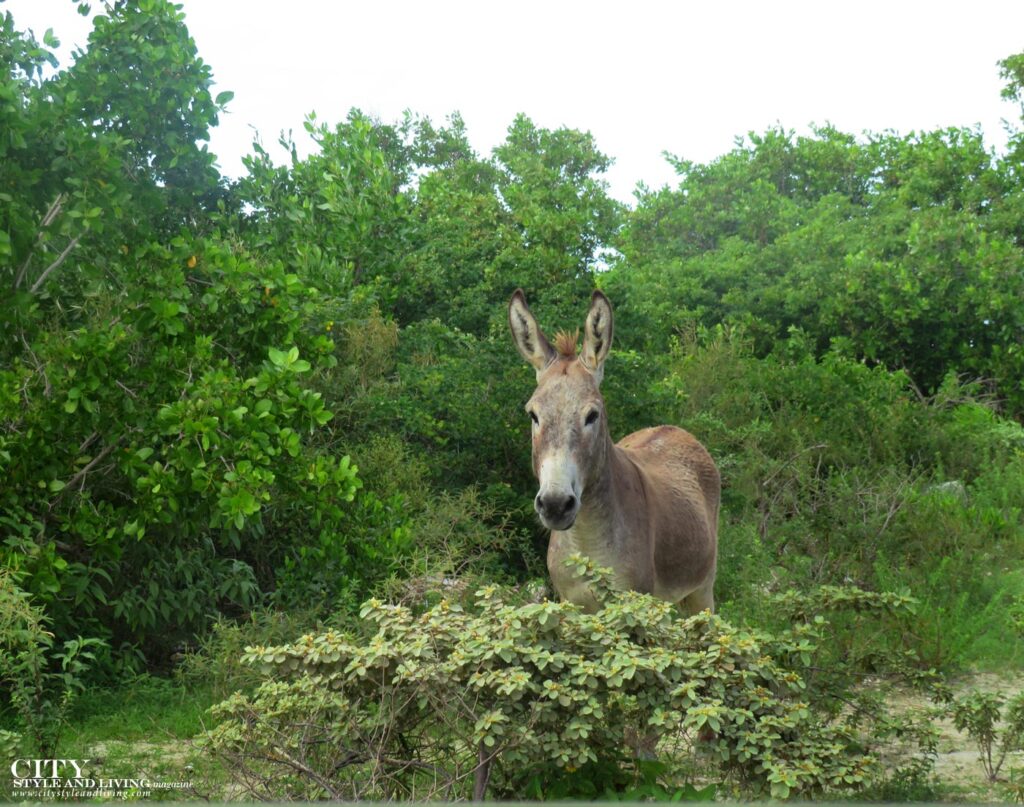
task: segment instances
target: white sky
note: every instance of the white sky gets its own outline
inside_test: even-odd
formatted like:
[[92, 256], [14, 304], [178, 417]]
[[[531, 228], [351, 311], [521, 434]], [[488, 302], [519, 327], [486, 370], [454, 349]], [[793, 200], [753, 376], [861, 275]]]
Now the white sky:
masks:
[[[637, 180], [654, 187], [673, 182], [673, 173], [660, 154], [666, 150], [687, 159], [707, 161], [731, 149], [735, 136], [777, 124], [806, 133], [808, 124], [829, 122], [848, 132], [895, 130], [904, 133], [954, 125], [982, 125], [989, 146], [1004, 147], [1003, 118], [1017, 122], [1018, 108], [1001, 100], [996, 60], [1024, 50], [1024, 2], [875, 0], [796, 2], [578, 2], [567, 0], [465, 0], [368, 0], [361, 2], [295, 0], [183, 0], [186, 21], [202, 58], [213, 68], [217, 91], [232, 90], [236, 94], [210, 141], [225, 174], [238, 176], [255, 127], [266, 145], [274, 145], [281, 129], [292, 129], [300, 146], [306, 141], [301, 122], [312, 109], [321, 121], [336, 122], [355, 106], [386, 121], [397, 120], [406, 107], [441, 122], [453, 109], [462, 112], [473, 147], [485, 154], [502, 139], [515, 114], [522, 111], [543, 127], [567, 126], [592, 131], [601, 149], [617, 161], [608, 176], [613, 196], [629, 202]], [[7, 0], [0, 8], [12, 12], [18, 29], [33, 28], [39, 37], [50, 26], [62, 40], [62, 67], [74, 45], [85, 46], [90, 26], [69, 0]]]

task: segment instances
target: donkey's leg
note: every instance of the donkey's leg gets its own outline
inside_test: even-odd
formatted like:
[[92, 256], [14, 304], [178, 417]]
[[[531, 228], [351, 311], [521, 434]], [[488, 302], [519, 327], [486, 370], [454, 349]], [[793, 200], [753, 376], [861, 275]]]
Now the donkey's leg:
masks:
[[688, 616], [694, 615], [704, 610], [709, 610], [714, 614], [713, 578], [708, 581], [700, 588], [692, 592], [681, 600], [679, 604], [684, 613]]
[[661, 736], [660, 732], [649, 728], [627, 727], [625, 733], [626, 747], [634, 758], [644, 760], [656, 760], [657, 756], [656, 750]]

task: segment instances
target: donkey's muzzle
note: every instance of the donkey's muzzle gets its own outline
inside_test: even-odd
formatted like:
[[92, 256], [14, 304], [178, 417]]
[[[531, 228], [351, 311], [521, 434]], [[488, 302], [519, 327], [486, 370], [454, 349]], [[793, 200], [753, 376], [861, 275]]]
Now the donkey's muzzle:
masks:
[[535, 508], [542, 522], [550, 529], [559, 531], [569, 529], [574, 523], [579, 507], [579, 499], [573, 494], [552, 493], [544, 495], [538, 494], [535, 499]]

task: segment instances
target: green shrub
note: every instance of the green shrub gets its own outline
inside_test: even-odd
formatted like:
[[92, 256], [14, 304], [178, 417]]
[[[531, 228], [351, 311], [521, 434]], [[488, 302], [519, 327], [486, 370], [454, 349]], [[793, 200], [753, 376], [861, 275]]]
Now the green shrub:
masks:
[[[429, 499], [415, 460], [401, 441], [385, 435], [353, 450], [370, 463], [365, 478], [386, 500], [371, 491], [361, 493], [349, 522], [354, 532], [347, 535], [349, 545], [361, 545], [348, 568], [362, 568], [374, 552], [377, 575], [371, 588], [386, 597], [413, 607], [436, 603], [444, 592], [453, 597], [493, 579], [512, 579], [507, 567], [526, 565], [539, 576], [539, 561], [524, 557], [533, 551], [526, 536], [515, 531], [497, 509], [471, 487], [456, 494], [436, 494]], [[329, 545], [324, 551], [308, 552], [299, 547], [278, 574], [279, 587], [269, 599], [268, 607], [256, 608], [242, 618], [219, 617], [189, 648], [176, 674], [193, 686], [211, 687], [223, 697], [236, 689], [251, 690], [261, 680], [258, 671], [240, 661], [246, 645], [277, 645], [305, 631], [322, 630], [325, 625], [351, 627], [356, 612], [350, 600], [372, 585], [368, 579], [346, 576], [342, 563], [330, 553], [338, 550]], [[387, 507], [403, 538], [402, 547], [382, 539], [379, 532], [387, 520], [376, 514], [365, 524], [360, 524], [359, 513], [383, 502], [402, 502], [401, 508]], [[407, 499], [401, 491], [411, 492]]]
[[323, 629], [325, 622], [317, 610], [293, 609], [284, 611], [262, 608], [254, 610], [243, 619], [232, 619], [222, 616], [210, 625], [183, 654], [173, 676], [189, 690], [206, 690], [215, 698], [224, 699], [237, 690], [252, 691], [261, 681], [260, 672], [242, 661], [245, 649], [249, 645], [282, 643], [303, 632]]
[[1014, 576], [1024, 544], [1024, 476], [1021, 472], [1022, 428], [993, 411], [979, 387], [950, 376], [932, 399], [921, 399], [905, 374], [863, 364], [833, 353], [817, 359], [794, 345], [757, 360], [741, 329], [717, 328], [680, 341], [661, 386], [671, 405], [667, 420], [689, 428], [708, 446], [724, 476], [718, 598], [729, 615], [761, 625], [778, 625], [778, 614], [765, 607], [766, 596], [789, 588], [849, 584], [870, 590], [912, 590], [924, 604], [899, 631], [871, 630], [884, 647], [896, 652], [913, 649], [923, 667], [963, 667], [987, 657], [992, 664], [1013, 660], [1013, 646], [997, 639], [1013, 627], [1009, 601], [1021, 592]]
[[955, 700], [951, 706], [954, 723], [960, 731], [965, 731], [978, 748], [980, 760], [990, 781], [997, 781], [1003, 765], [1011, 752], [1024, 750], [1024, 693], [1019, 693], [1007, 701], [1003, 693], [989, 692], [972, 692]]
[[360, 485], [354, 464], [321, 448], [315, 438], [332, 416], [308, 378], [334, 362], [332, 341], [308, 327], [317, 315], [317, 293], [279, 266], [263, 266], [224, 242], [178, 238], [171, 246], [145, 245], [112, 263], [110, 270], [141, 275], [119, 294], [98, 293], [83, 305], [81, 327], [48, 331], [0, 377], [0, 422], [6, 435], [0, 457], [0, 520], [9, 538], [0, 549], [0, 562], [15, 570], [20, 584], [43, 605], [60, 640], [80, 634], [103, 637], [115, 648], [136, 646], [158, 659], [206, 623], [212, 612], [251, 608], [273, 584], [282, 556], [293, 547], [343, 541], [349, 506]]
[[[799, 623], [776, 636], [736, 628], [707, 613], [682, 621], [670, 604], [637, 593], [610, 591], [605, 574], [578, 556], [571, 561], [604, 594], [605, 608], [588, 615], [572, 604], [545, 601], [515, 605], [508, 591], [485, 585], [465, 606], [447, 596], [421, 613], [372, 599], [360, 612], [377, 630], [368, 640], [338, 631], [307, 635], [288, 645], [247, 647], [244, 658], [266, 677], [253, 695], [239, 693], [213, 709], [220, 722], [208, 736], [211, 748], [228, 759], [246, 787], [272, 798], [435, 798], [593, 795], [593, 778], [627, 788], [643, 777], [627, 753], [627, 737], [660, 737], [666, 750], [694, 742], [698, 732], [714, 733], [705, 750], [715, 759], [721, 777], [746, 792], [777, 796], [853, 793], [886, 777], [874, 744], [908, 726], [888, 719], [883, 710], [845, 712], [836, 705], [856, 698], [849, 687], [808, 689], [819, 662], [816, 644], [827, 628], [822, 622]], [[899, 607], [899, 600], [877, 602], [871, 594], [859, 593], [847, 599], [860, 607]], [[566, 790], [567, 773], [586, 771], [576, 791]]]
[[[0, 566], [0, 692], [5, 690], [18, 725], [33, 751], [44, 757], [50, 756], [55, 752], [70, 709], [76, 698], [85, 688], [84, 677], [96, 660], [96, 652], [106, 644], [97, 638], [75, 638], [56, 643], [53, 635], [47, 628], [48, 619], [42, 609], [32, 603], [30, 595], [19, 588], [10, 572]], [[20, 736], [4, 730], [0, 735], [0, 749], [17, 746]]]

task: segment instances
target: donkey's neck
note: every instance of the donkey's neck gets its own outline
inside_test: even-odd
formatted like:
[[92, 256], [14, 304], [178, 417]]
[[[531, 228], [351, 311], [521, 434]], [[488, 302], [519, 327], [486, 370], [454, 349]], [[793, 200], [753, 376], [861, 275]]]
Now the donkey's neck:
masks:
[[579, 553], [591, 559], [596, 566], [611, 568], [613, 585], [618, 589], [653, 593], [655, 584], [653, 564], [651, 527], [647, 498], [649, 494], [648, 484], [640, 469], [627, 452], [613, 444], [605, 427], [601, 458], [587, 478], [576, 520], [573, 526], [565, 532], [552, 532], [548, 555], [548, 566], [553, 583], [561, 598], [582, 605], [590, 610], [597, 610], [601, 605], [587, 583], [565, 567], [564, 561], [573, 553]]
[[[631, 578], [636, 574], [637, 547], [629, 545], [628, 537], [637, 535], [633, 522], [637, 517], [626, 505], [626, 491], [643, 486], [638, 469], [625, 453], [612, 442], [610, 435], [605, 428], [604, 462], [593, 480], [585, 488], [576, 522], [569, 532], [579, 551], [590, 557], [599, 565], [612, 567], [617, 578], [625, 575]], [[636, 581], [631, 581], [631, 587], [637, 587]]]

